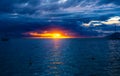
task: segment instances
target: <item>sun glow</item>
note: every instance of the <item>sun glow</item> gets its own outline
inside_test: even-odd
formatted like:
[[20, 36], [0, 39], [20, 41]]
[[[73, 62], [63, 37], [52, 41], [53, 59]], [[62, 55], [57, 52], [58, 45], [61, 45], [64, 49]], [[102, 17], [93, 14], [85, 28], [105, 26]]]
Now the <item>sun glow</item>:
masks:
[[55, 38], [59, 38], [62, 37], [61, 34], [57, 33], [53, 34], [54, 39]]
[[77, 34], [76, 33], [69, 30], [62, 29], [58, 28], [51, 28], [44, 30], [42, 30], [38, 31], [40, 30], [32, 31], [24, 33], [25, 35], [33, 38], [44, 38], [47, 39], [45, 38], [55, 39], [59, 39], [72, 38], [78, 38]]
[[29, 35], [33, 36], [31, 37], [44, 38], [51, 38], [55, 39], [62, 38], [72, 38], [69, 36], [58, 32], [46, 33], [40, 33], [34, 32], [30, 32]]

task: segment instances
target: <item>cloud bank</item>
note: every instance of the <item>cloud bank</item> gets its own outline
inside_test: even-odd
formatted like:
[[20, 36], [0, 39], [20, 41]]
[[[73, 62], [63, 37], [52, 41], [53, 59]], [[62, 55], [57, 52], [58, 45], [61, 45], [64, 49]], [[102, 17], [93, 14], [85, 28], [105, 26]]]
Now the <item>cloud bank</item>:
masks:
[[[50, 26], [56, 26], [71, 30], [81, 34], [82, 29], [85, 28], [84, 32], [86, 33], [85, 30], [88, 31], [95, 30], [97, 29], [95, 28], [87, 28], [90, 26], [95, 27], [100, 26], [100, 28], [96, 30], [99, 31], [97, 32], [104, 31], [100, 29], [109, 30], [111, 30], [112, 27], [108, 28], [110, 29], [106, 29], [102, 26], [109, 27], [108, 25], [113, 25], [115, 24], [119, 26], [120, 24], [120, 1], [116, 0], [0, 0], [0, 31], [4, 31], [11, 32], [9, 31], [16, 32], [24, 32], [33, 30], [38, 29], [42, 30], [49, 27]], [[92, 33], [86, 32], [89, 34], [94, 34], [92, 31]], [[79, 23], [79, 24], [76, 23], [80, 22]]]
[[[95, 1], [91, 0], [55, 0], [57, 1], [53, 0], [11, 0], [13, 1], [5, 0], [1, 0], [0, 3], [0, 13], [8, 14], [12, 14], [16, 13], [18, 15], [22, 15], [32, 17], [46, 18], [47, 17], [64, 18], [81, 18], [92, 17], [96, 16], [97, 17], [107, 15], [119, 15], [120, 11], [119, 1], [105, 0], [93, 0]], [[7, 4], [7, 8], [6, 6]]]
[[83, 23], [83, 27], [84, 26], [88, 27], [92, 25], [93, 26], [100, 26], [104, 24], [105, 25], [113, 25], [120, 26], [120, 16], [113, 16], [115, 17], [110, 17], [108, 20], [102, 21], [93, 20], [88, 23]]

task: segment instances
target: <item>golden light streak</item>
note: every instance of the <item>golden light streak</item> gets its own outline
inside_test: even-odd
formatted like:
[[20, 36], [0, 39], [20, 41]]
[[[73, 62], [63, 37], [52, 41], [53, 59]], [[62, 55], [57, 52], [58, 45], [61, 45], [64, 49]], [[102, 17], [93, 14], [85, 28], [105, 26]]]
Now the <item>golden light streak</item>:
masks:
[[60, 35], [62, 34], [57, 33], [53, 34], [53, 36], [54, 38], [58, 38], [62, 36]]
[[52, 33], [42, 33], [42, 34], [35, 32], [31, 32], [28, 34], [34, 37], [43, 38], [55, 38], [53, 39], [60, 38], [72, 38], [69, 36], [65, 35], [61, 33], [56, 32]]

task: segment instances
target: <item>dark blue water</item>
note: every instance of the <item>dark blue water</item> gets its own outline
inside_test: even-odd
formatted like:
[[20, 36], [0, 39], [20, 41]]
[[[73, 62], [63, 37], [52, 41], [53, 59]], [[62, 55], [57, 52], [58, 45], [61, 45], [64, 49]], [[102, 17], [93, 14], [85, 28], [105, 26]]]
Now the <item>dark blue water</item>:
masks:
[[118, 40], [97, 39], [52, 39], [51, 39], [11, 39], [10, 41], [6, 42], [4, 42], [0, 41], [0, 76], [120, 76], [120, 41]]

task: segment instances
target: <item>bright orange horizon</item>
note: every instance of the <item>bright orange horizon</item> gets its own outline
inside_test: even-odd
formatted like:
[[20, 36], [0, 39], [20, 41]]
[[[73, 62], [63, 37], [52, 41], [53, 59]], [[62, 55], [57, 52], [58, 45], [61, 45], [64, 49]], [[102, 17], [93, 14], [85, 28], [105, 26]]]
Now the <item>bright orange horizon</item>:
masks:
[[33, 37], [40, 38], [51, 38], [56, 39], [60, 38], [58, 39], [63, 38], [72, 38], [74, 37], [70, 36], [66, 33], [64, 33], [57, 31], [57, 32], [45, 33], [47, 32], [44, 33], [32, 32], [27, 33]]

